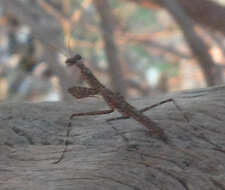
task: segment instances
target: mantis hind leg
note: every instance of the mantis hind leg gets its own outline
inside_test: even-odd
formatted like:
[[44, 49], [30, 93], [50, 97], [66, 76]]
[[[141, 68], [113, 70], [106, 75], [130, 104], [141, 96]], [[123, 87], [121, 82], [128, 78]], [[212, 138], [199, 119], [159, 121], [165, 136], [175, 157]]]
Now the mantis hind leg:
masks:
[[[186, 122], [189, 122], [189, 118], [187, 116], [184, 112], [182, 108], [178, 105], [174, 99], [170, 98], [165, 100], [164, 100], [152, 105], [146, 107], [139, 110], [141, 113], [142, 111], [142, 113], [147, 111], [155, 107], [157, 107], [163, 104], [170, 102], [172, 102], [175, 106], [182, 114]], [[117, 120], [128, 119], [131, 117], [127, 116], [120, 116], [122, 117], [111, 118], [106, 120], [106, 122], [109, 122]]]
[[174, 99], [170, 98], [165, 100], [164, 100], [150, 106], [148, 106], [140, 110], [140, 112], [143, 112], [148, 111], [148, 110], [158, 106], [166, 103], [171, 102], [174, 104], [177, 109], [178, 110], [180, 111], [184, 118], [186, 122], [189, 122], [189, 118], [188, 117], [183, 110], [177, 103]]
[[111, 118], [106, 120], [107, 123], [108, 121], [108, 123], [112, 121], [116, 120], [129, 119], [131, 117], [127, 116], [120, 116], [122, 117]]

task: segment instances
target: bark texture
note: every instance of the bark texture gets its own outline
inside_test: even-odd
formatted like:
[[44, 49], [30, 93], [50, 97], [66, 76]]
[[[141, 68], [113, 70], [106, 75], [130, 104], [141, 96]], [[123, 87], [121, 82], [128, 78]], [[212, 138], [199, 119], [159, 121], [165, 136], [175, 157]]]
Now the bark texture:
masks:
[[185, 122], [182, 115], [172, 103], [162, 105], [145, 113], [160, 125], [171, 140], [172, 145], [165, 144], [158, 140], [150, 137], [148, 130], [131, 119], [115, 121], [110, 124], [106, 123], [104, 119], [120, 115], [116, 113], [95, 117], [87, 116], [74, 119], [71, 134], [71, 142], [62, 162], [58, 164], [52, 164], [61, 154], [66, 124], [71, 113], [105, 109], [105, 103], [100, 100], [88, 99], [71, 103], [40, 103], [36, 104], [26, 103], [1, 103], [0, 109], [0, 190], [16, 190], [20, 189], [27, 190], [39, 189], [88, 190], [114, 189], [133, 190], [152, 190], [165, 189], [170, 190], [225, 189], [225, 129], [224, 125], [225, 119], [225, 86], [217, 86], [210, 88], [179, 92], [156, 98], [148, 98], [132, 101], [132, 104], [139, 108], [156, 103], [169, 97], [173, 97], [183, 109], [190, 119], [189, 123]]

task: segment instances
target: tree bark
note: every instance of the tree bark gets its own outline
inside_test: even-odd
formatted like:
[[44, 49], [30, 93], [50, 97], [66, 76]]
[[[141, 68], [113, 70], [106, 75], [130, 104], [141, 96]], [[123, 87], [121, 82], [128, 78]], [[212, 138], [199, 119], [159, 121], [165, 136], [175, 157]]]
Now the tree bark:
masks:
[[82, 102], [77, 100], [72, 103], [59, 102], [55, 103], [1, 103], [0, 110], [0, 180], [1, 190], [21, 189], [25, 190], [38, 189], [49, 189], [104, 190], [116, 189], [131, 190], [149, 190], [166, 189], [170, 190], [225, 189], [225, 130], [224, 126], [225, 120], [225, 85], [209, 88], [184, 91], [166, 95], [162, 97], [141, 99], [132, 102], [136, 107], [141, 108], [147, 105], [156, 103], [167, 98], [174, 98], [187, 115], [190, 123], [185, 122], [183, 116], [172, 103], [164, 104], [145, 113], [163, 129], [171, 141], [172, 145], [166, 144], [159, 140], [151, 137], [148, 130], [132, 119], [115, 121], [110, 124], [105, 123], [106, 118], [118, 116], [118, 113], [97, 117], [85, 116], [81, 118], [74, 118], [72, 124], [70, 144], [63, 160], [58, 164], [52, 164], [61, 154], [69, 114], [103, 109], [105, 103], [95, 99], [88, 99]]

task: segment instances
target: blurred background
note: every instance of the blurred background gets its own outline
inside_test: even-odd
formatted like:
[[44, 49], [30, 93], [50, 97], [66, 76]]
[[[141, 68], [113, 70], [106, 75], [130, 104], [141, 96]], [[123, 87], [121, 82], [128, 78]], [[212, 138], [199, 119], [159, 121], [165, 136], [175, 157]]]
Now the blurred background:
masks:
[[66, 58], [76, 53], [83, 55], [87, 65], [91, 68], [99, 80], [108, 87], [128, 98], [147, 96], [155, 96], [173, 91], [211, 86], [220, 84], [224, 84], [225, 78], [225, 40], [225, 0], [219, 0], [114, 0], [11, 0], [0, 0], [0, 101], [56, 101], [74, 99], [67, 93], [67, 88], [76, 85], [83, 85], [79, 72], [76, 68], [66, 68], [64, 62]]

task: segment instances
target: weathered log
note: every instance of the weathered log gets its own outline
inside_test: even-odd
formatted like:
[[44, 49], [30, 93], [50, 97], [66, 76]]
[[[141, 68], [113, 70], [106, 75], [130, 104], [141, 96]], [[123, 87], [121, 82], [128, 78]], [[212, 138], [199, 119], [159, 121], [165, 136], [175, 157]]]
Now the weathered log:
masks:
[[173, 145], [168, 145], [149, 136], [148, 130], [132, 119], [115, 121], [110, 124], [106, 123], [104, 119], [120, 115], [116, 113], [95, 117], [87, 116], [74, 119], [71, 134], [71, 142], [63, 160], [58, 164], [52, 164], [60, 155], [63, 148], [63, 140], [65, 136], [66, 124], [70, 113], [104, 109], [105, 105], [101, 100], [92, 99], [76, 101], [72, 103], [61, 102], [55, 103], [0, 103], [0, 190], [7, 190], [60, 189], [72, 189], [81, 190], [85, 189], [96, 190], [106, 189], [139, 190], [172, 189], [170, 190], [225, 189], [225, 91], [225, 86], [218, 86], [210, 88], [184, 91], [170, 94], [166, 96], [154, 98], [148, 98], [131, 101], [133, 105], [140, 108], [170, 97], [174, 98], [189, 117], [190, 122], [186, 123], [182, 115], [172, 103], [164, 104], [145, 113], [160, 125], [171, 140]]

